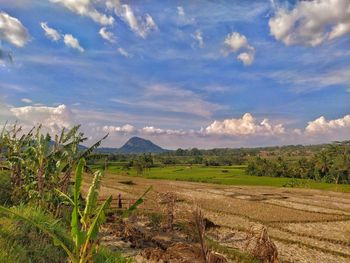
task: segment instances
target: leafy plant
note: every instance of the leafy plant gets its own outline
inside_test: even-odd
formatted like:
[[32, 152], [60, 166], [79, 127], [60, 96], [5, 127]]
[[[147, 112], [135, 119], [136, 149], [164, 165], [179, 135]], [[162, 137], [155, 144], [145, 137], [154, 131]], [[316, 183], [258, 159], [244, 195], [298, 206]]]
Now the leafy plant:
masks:
[[112, 197], [110, 196], [104, 203], [99, 206], [97, 204], [98, 191], [100, 186], [101, 176], [101, 172], [96, 172], [86, 200], [86, 205], [83, 211], [80, 200], [81, 188], [82, 182], [83, 168], [85, 164], [85, 160], [81, 158], [76, 169], [75, 176], [74, 198], [73, 200], [62, 192], [59, 193], [63, 195], [73, 204], [73, 210], [71, 220], [71, 242], [64, 241], [44, 223], [40, 223], [20, 213], [2, 206], [0, 206], [0, 211], [10, 215], [13, 215], [33, 225], [45, 233], [53, 239], [55, 245], [60, 246], [66, 253], [70, 262], [75, 263], [83, 263], [91, 261], [97, 248], [97, 236], [101, 225], [105, 219], [105, 214], [111, 203]]

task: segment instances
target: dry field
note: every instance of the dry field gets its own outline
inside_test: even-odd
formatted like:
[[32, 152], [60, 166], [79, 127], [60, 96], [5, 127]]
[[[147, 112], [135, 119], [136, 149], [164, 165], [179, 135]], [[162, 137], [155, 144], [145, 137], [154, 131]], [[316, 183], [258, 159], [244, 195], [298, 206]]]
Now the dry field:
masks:
[[[139, 178], [111, 175], [104, 179], [101, 193], [106, 196], [112, 194], [115, 198], [120, 193], [126, 198], [138, 197], [148, 186], [153, 185], [153, 191], [148, 196], [143, 208], [150, 210], [159, 211], [159, 204], [155, 201], [158, 193], [173, 192], [183, 201], [177, 204], [178, 217], [195, 205], [200, 206], [205, 216], [221, 227], [207, 232], [210, 237], [225, 246], [241, 249], [244, 245], [247, 234], [252, 226], [263, 225], [268, 226], [268, 233], [277, 246], [282, 262], [306, 262], [310, 263], [331, 262], [337, 263], [350, 262], [350, 194], [306, 189], [241, 186], [228, 186], [161, 180], [151, 180]], [[119, 182], [131, 179], [136, 185], [127, 185]]]

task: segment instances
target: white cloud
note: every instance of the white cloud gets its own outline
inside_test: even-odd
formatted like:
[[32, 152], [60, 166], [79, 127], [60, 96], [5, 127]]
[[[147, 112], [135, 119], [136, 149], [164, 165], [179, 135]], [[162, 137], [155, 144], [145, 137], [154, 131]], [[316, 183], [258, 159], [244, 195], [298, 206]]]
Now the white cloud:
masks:
[[128, 58], [129, 56], [130, 58], [130, 55], [126, 50], [122, 48], [118, 48], [117, 50], [119, 54], [123, 56]]
[[240, 53], [237, 57], [237, 59], [242, 61], [244, 64], [245, 65], [251, 65], [253, 63], [254, 59], [254, 55], [252, 53], [242, 52], [244, 53]]
[[236, 119], [234, 118], [230, 119], [226, 119], [222, 121], [215, 121], [204, 129], [204, 133], [209, 134], [219, 135], [238, 136], [245, 136], [249, 135], [260, 136], [272, 136], [281, 135], [285, 133], [285, 129], [282, 124], [278, 124], [274, 125], [270, 123], [268, 119], [263, 119], [263, 121], [259, 123], [250, 113], [246, 113], [240, 118]]
[[309, 135], [326, 134], [342, 132], [346, 132], [349, 136], [350, 132], [350, 115], [346, 115], [342, 118], [332, 120], [328, 120], [323, 116], [320, 117], [312, 121], [310, 121], [305, 129], [305, 132]]
[[111, 0], [106, 2], [107, 7], [110, 9], [114, 9], [116, 15], [122, 19], [129, 26], [131, 30], [141, 37], [146, 38], [151, 31], [156, 31], [158, 28], [152, 17], [148, 14], [147, 14], [143, 17], [134, 15], [134, 12], [130, 6], [131, 5], [124, 4], [120, 4], [120, 2]]
[[193, 36], [194, 38], [197, 42], [200, 48], [204, 48], [204, 41], [202, 33], [200, 30], [197, 30]]
[[156, 128], [152, 126], [146, 126], [139, 130], [140, 135], [141, 134], [150, 135], [186, 135], [189, 133], [187, 132], [182, 130], [166, 129]]
[[100, 12], [94, 7], [94, 2], [96, 1], [88, 0], [50, 0], [51, 2], [60, 4], [61, 5], [65, 7], [71, 11], [82, 16], [86, 16], [91, 18], [94, 21], [102, 25], [109, 25], [113, 24], [114, 20], [115, 19], [111, 16], [107, 16], [107, 15]]
[[224, 41], [224, 43], [232, 52], [236, 52], [241, 49], [249, 47], [249, 45], [246, 37], [237, 32], [233, 32], [230, 34], [228, 34]]
[[42, 28], [45, 32], [45, 35], [49, 38], [54, 41], [58, 41], [61, 37], [61, 36], [56, 29], [52, 28], [50, 28], [47, 24], [47, 22], [41, 22], [40, 24]]
[[100, 36], [104, 39], [112, 43], [115, 42], [115, 37], [113, 33], [106, 30], [108, 29], [106, 27], [102, 27], [99, 31]]
[[243, 35], [237, 32], [231, 32], [233, 33], [227, 35], [224, 41], [224, 44], [226, 48], [227, 49], [223, 52], [227, 55], [232, 52], [236, 53], [234, 52], [242, 51], [237, 57], [237, 59], [241, 61], [246, 65], [250, 65], [253, 63], [255, 54], [255, 49], [248, 42], [247, 38]]
[[278, 8], [274, 16], [269, 20], [270, 32], [277, 39], [287, 45], [300, 44], [312, 46], [316, 46], [322, 43], [342, 36], [350, 33], [350, 0], [316, 0], [314, 1], [299, 1], [293, 9], [289, 10], [282, 8]]
[[178, 6], [177, 9], [177, 11], [178, 15], [182, 17], [185, 16], [185, 12], [183, 7], [182, 6]]
[[178, 17], [177, 21], [179, 24], [186, 25], [190, 25], [195, 23], [195, 19], [193, 17], [189, 17], [187, 16], [183, 6], [177, 6], [177, 11]]
[[23, 47], [27, 42], [29, 38], [29, 35], [26, 28], [23, 25], [17, 18], [13, 17], [8, 14], [4, 12], [0, 12], [0, 40], [2, 40], [14, 45], [18, 47]]
[[63, 104], [56, 107], [40, 106], [11, 107], [10, 112], [18, 119], [20, 123], [22, 123], [33, 126], [38, 124], [42, 124], [53, 131], [57, 131], [59, 129], [63, 127], [71, 127], [73, 119], [73, 115], [69, 108]]
[[64, 41], [65, 45], [74, 49], [76, 49], [81, 52], [84, 52], [84, 48], [80, 46], [78, 39], [77, 39], [73, 36], [70, 34], [65, 34], [64, 37]]
[[27, 98], [22, 98], [21, 101], [25, 103], [29, 103], [28, 104], [33, 102], [31, 99]]
[[122, 126], [105, 126], [101, 129], [103, 129], [103, 131], [110, 133], [120, 133], [118, 132], [125, 133], [130, 133], [130, 134], [135, 132], [136, 131], [135, 127], [129, 124], [126, 124]]

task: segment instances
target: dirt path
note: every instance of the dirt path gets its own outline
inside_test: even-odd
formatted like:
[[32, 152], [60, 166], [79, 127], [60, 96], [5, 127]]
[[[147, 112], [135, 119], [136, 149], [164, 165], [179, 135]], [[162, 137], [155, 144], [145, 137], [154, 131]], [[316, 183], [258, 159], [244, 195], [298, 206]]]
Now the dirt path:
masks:
[[[350, 194], [307, 189], [300, 189], [242, 186], [226, 186], [187, 182], [160, 180], [149, 180], [140, 178], [111, 175], [104, 179], [102, 190], [103, 195], [112, 195], [116, 197], [119, 193], [126, 197], [137, 197], [149, 186], [153, 185], [153, 191], [149, 194], [145, 204], [147, 209], [160, 210], [156, 201], [157, 193], [172, 192], [184, 201], [178, 206], [181, 211], [189, 210], [195, 205], [200, 205], [206, 217], [222, 227], [209, 234], [218, 241], [228, 247], [242, 248], [243, 244], [240, 240], [244, 239], [251, 226], [260, 224], [268, 227], [269, 234], [277, 246], [283, 262], [313, 262], [318, 263], [323, 262], [331, 263], [350, 262]], [[131, 179], [136, 185], [127, 185], [119, 182]]]

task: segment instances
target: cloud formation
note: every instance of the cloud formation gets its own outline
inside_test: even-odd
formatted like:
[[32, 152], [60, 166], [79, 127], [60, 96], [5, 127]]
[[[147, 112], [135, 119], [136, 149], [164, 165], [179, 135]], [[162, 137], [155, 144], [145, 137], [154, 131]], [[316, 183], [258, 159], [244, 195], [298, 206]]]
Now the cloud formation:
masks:
[[118, 53], [123, 56], [127, 58], [129, 58], [131, 55], [124, 49], [120, 47], [120, 48], [117, 49]]
[[312, 121], [308, 122], [308, 124], [305, 129], [305, 131], [308, 135], [327, 134], [337, 132], [342, 132], [342, 131], [346, 132], [350, 135], [350, 115], [346, 115], [342, 118], [332, 120], [328, 120], [323, 116], [320, 117]]
[[200, 30], [198, 30], [194, 33], [193, 37], [197, 42], [199, 47], [202, 48], [204, 48], [204, 41], [202, 33]]
[[224, 46], [225, 44], [226, 50], [223, 52], [227, 55], [232, 52], [235, 53], [239, 51], [242, 52], [238, 54], [237, 59], [243, 62], [244, 65], [250, 65], [253, 63], [255, 54], [255, 49], [248, 42], [247, 38], [243, 35], [237, 32], [231, 32], [233, 33], [227, 35], [224, 41]]
[[184, 17], [185, 16], [185, 12], [183, 6], [178, 6], [177, 8], [177, 12], [179, 16]]
[[34, 126], [34, 125], [41, 124], [52, 131], [56, 131], [64, 127], [70, 127], [73, 123], [73, 115], [70, 109], [65, 105], [63, 104], [56, 107], [40, 106], [36, 106], [14, 107], [10, 108], [10, 111], [19, 121], [21, 123]]
[[53, 28], [50, 28], [47, 24], [47, 22], [41, 22], [40, 25], [44, 31], [46, 36], [50, 39], [54, 41], [57, 41], [61, 39], [61, 36], [57, 30]]
[[70, 34], [65, 34], [64, 37], [64, 41], [65, 45], [71, 48], [76, 49], [80, 52], [84, 52], [84, 48], [80, 46], [79, 40], [72, 35]]
[[115, 41], [115, 37], [113, 33], [106, 30], [108, 29], [106, 27], [102, 27], [99, 31], [99, 35], [104, 39], [112, 43], [116, 42]]
[[27, 43], [29, 39], [29, 35], [26, 28], [23, 25], [17, 18], [13, 17], [8, 14], [4, 12], [0, 12], [0, 39], [18, 47], [22, 47]]
[[21, 101], [25, 103], [29, 104], [33, 102], [31, 99], [27, 98], [22, 98]]
[[113, 9], [116, 15], [121, 19], [129, 26], [131, 30], [137, 34], [139, 36], [143, 38], [146, 38], [151, 31], [155, 31], [159, 29], [157, 25], [153, 19], [149, 14], [145, 14], [144, 16], [136, 16], [133, 10], [130, 5], [126, 4], [122, 4], [117, 0], [107, 0], [106, 5], [109, 9]]
[[[83, 110], [74, 110], [74, 112], [67, 106], [63, 104], [55, 107], [47, 106], [37, 106], [13, 107], [9, 106], [1, 110], [2, 114], [7, 112], [7, 116], [2, 116], [6, 119], [14, 119], [11, 116], [18, 120], [21, 125], [28, 129], [33, 126], [41, 123], [46, 130], [56, 133], [63, 127], [69, 128], [78, 123], [82, 124], [83, 130], [86, 129], [86, 135], [94, 140], [98, 139], [107, 133], [111, 135], [111, 140], [122, 140], [129, 136], [135, 135], [153, 138], [164, 142], [171, 141], [170, 145], [177, 146], [173, 142], [182, 143], [184, 139], [189, 147], [193, 144], [202, 147], [209, 145], [213, 147], [223, 147], [223, 143], [231, 142], [230, 147], [234, 145], [237, 147], [244, 145], [257, 146], [254, 144], [263, 142], [269, 144], [287, 144], [312, 143], [329, 142], [335, 140], [346, 140], [350, 131], [350, 115], [345, 115], [344, 117], [332, 120], [328, 120], [322, 116], [308, 123], [305, 128], [286, 128], [283, 123], [277, 123], [266, 118], [259, 120], [250, 113], [245, 113], [242, 117], [212, 121], [211, 123], [204, 128], [193, 130], [186, 130], [174, 128], [162, 128], [151, 125], [145, 125], [140, 127], [136, 127], [131, 124], [120, 125], [116, 126], [111, 121], [109, 125], [100, 125], [106, 122], [105, 117], [103, 120], [94, 119], [93, 114], [89, 114], [90, 118], [85, 118], [88, 113]], [[210, 137], [215, 143], [206, 143], [206, 138]], [[31, 100], [24, 99], [29, 103]], [[197, 143], [200, 141], [203, 145]]]
[[61, 5], [73, 12], [82, 16], [85, 16], [90, 18], [94, 21], [102, 25], [112, 25], [114, 21], [114, 18], [103, 13], [98, 11], [94, 6], [95, 1], [87, 0], [50, 0], [51, 2], [60, 4]]
[[263, 136], [273, 136], [280, 135], [285, 133], [285, 129], [282, 124], [278, 124], [274, 125], [270, 123], [268, 119], [264, 119], [259, 123], [250, 113], [246, 113], [240, 118], [236, 119], [234, 118], [230, 119], [226, 119], [222, 121], [215, 121], [204, 129], [205, 133], [218, 135], [241, 136], [254, 135]]
[[105, 126], [101, 129], [104, 131], [110, 133], [128, 133], [130, 134], [135, 132], [136, 130], [137, 129], [133, 126], [129, 124], [126, 124], [122, 126], [115, 126], [111, 125], [109, 126]]
[[301, 45], [316, 46], [321, 44], [321, 43], [335, 39], [350, 33], [350, 0], [316, 0], [314, 1], [298, 1], [294, 8], [290, 10], [283, 8], [276, 8], [276, 12], [274, 16], [270, 18], [269, 22], [270, 32], [277, 40], [281, 41], [286, 45], [303, 44]]

